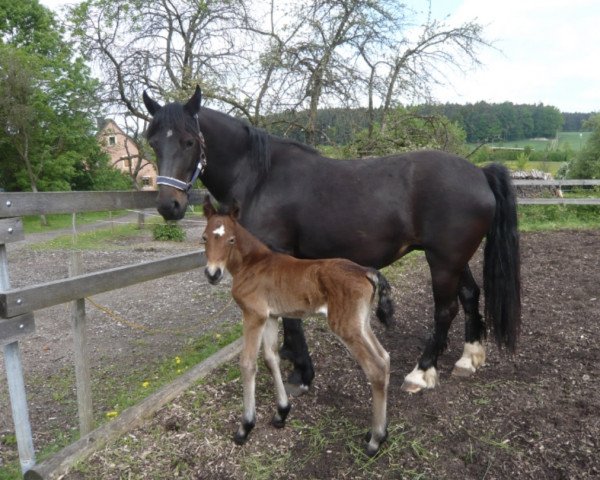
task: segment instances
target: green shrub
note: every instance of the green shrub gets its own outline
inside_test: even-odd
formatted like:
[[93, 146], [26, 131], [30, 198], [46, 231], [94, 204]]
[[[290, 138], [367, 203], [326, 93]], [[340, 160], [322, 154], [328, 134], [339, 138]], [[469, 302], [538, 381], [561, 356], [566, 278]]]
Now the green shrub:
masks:
[[167, 223], [165, 224], [157, 224], [153, 226], [153, 236], [154, 240], [163, 241], [175, 241], [182, 242], [186, 238], [186, 234], [184, 230], [178, 225], [174, 223]]

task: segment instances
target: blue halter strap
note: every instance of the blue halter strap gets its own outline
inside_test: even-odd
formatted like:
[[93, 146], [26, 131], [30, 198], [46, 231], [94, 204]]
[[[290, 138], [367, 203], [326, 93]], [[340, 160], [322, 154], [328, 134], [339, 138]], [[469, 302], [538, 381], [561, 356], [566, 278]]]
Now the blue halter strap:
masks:
[[200, 129], [198, 116], [196, 113], [195, 117], [198, 130], [197, 136], [198, 142], [199, 140], [200, 152], [198, 162], [195, 170], [189, 182], [182, 181], [176, 178], [165, 176], [157, 176], [156, 185], [167, 185], [187, 193], [191, 190], [194, 183], [203, 172], [206, 166], [207, 161], [205, 151], [206, 147], [204, 137]]

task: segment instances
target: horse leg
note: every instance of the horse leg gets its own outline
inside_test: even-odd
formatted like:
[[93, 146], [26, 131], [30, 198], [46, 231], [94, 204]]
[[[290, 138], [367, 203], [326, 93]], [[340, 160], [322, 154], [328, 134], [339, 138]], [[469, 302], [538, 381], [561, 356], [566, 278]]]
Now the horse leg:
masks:
[[479, 311], [479, 304], [480, 290], [473, 277], [468, 264], [461, 275], [458, 296], [465, 313], [465, 343], [462, 357], [457, 361], [451, 374], [458, 376], [469, 376], [475, 372], [477, 368], [484, 364], [486, 355], [484, 347], [482, 342], [486, 334], [485, 324]]
[[240, 366], [243, 389], [243, 413], [241, 423], [233, 438], [236, 444], [241, 445], [245, 443], [249, 434], [254, 427], [256, 419], [255, 408], [255, 379], [257, 367], [256, 362], [265, 324], [265, 320], [256, 315], [244, 313], [243, 326], [243, 346], [240, 358]]
[[314, 371], [312, 361], [309, 353], [300, 319], [283, 318], [284, 341], [280, 351], [280, 357], [289, 360], [293, 363], [294, 369], [288, 378], [289, 386], [289, 393], [296, 395], [302, 394], [307, 391], [314, 377]]
[[[366, 449], [367, 456], [374, 456], [378, 451], [381, 445], [387, 439], [387, 392], [389, 383], [390, 367], [390, 358], [388, 353], [381, 345], [370, 329], [368, 304], [366, 300], [362, 315], [358, 315], [352, 311], [351, 316], [329, 316], [330, 327], [339, 337], [357, 361], [363, 370], [371, 386], [372, 394], [372, 415], [371, 428], [366, 437], [367, 444]], [[348, 322], [343, 321], [348, 318]]]
[[283, 382], [280, 367], [280, 359], [277, 351], [278, 343], [278, 328], [277, 319], [269, 318], [266, 323], [265, 329], [263, 335], [263, 345], [265, 362], [272, 375], [273, 379], [276, 396], [277, 411], [272, 420], [272, 424], [277, 428], [281, 428], [285, 426], [286, 419], [291, 407], [290, 406]]
[[427, 342], [425, 349], [414, 370], [406, 376], [401, 388], [410, 393], [415, 393], [423, 389], [433, 388], [438, 384], [437, 361], [438, 357], [447, 346], [447, 334], [452, 322], [458, 311], [458, 302], [457, 298], [460, 273], [439, 262], [433, 254], [427, 251], [426, 256], [430, 266], [435, 307], [434, 318], [434, 333]]

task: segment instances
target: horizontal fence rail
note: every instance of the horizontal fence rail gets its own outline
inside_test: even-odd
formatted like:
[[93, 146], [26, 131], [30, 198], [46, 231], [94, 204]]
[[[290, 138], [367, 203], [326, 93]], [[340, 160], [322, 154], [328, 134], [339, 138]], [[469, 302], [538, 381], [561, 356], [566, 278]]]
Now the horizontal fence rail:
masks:
[[[124, 191], [80, 192], [44, 192], [0, 193], [0, 218], [33, 215], [61, 213], [104, 211], [128, 209], [135, 209], [154, 208], [156, 204], [157, 191]], [[194, 205], [201, 204], [204, 197], [208, 192], [204, 190], [191, 190], [189, 197], [189, 204]]]
[[197, 251], [145, 262], [62, 279], [27, 287], [0, 292], [0, 317], [9, 318], [29, 312], [83, 298], [108, 291], [114, 290], [177, 273], [180, 273], [204, 266], [207, 262], [203, 251]]

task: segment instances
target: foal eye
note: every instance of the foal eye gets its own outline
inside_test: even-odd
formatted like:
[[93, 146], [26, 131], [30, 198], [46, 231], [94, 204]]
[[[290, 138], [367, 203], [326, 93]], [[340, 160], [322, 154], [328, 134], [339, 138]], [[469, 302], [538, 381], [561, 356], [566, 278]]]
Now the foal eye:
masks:
[[230, 239], [229, 237], [228, 243], [232, 245], [235, 244], [235, 237], [231, 237]]
[[203, 244], [207, 243], [207, 239], [206, 235], [203, 235], [201, 238], [200, 242]]
[[194, 145], [194, 141], [190, 139], [191, 140], [186, 140], [185, 143], [185, 147], [188, 148], [192, 148]]

